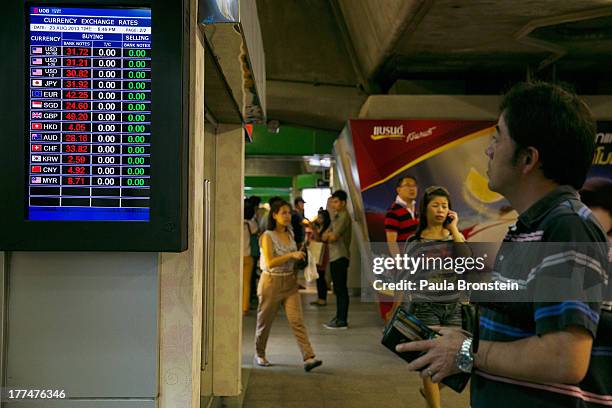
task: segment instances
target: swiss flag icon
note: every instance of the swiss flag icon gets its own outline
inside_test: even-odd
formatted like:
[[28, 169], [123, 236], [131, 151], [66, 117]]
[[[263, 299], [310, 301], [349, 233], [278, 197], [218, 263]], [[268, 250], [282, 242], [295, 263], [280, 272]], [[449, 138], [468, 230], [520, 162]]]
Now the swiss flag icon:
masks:
[[31, 150], [37, 152], [42, 151], [42, 145], [32, 145], [32, 146]]

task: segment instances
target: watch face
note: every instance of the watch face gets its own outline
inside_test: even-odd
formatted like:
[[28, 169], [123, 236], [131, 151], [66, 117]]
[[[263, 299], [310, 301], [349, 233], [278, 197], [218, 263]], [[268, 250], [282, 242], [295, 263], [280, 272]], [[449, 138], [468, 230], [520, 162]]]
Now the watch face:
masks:
[[458, 355], [457, 363], [458, 367], [461, 371], [467, 372], [471, 372], [473, 363], [473, 360], [470, 355], [462, 353]]

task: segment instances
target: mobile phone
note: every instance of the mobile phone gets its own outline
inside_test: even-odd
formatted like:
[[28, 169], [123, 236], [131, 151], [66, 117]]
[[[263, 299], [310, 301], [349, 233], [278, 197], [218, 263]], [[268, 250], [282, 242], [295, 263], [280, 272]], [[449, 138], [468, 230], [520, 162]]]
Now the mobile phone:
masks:
[[447, 226], [453, 221], [453, 217], [450, 215], [448, 215], [444, 221], [442, 225], [446, 227]]
[[[406, 361], [410, 362], [425, 354], [424, 352], [399, 352], [394, 348], [399, 344], [414, 341], [433, 339], [441, 334], [431, 329], [415, 316], [409, 313], [401, 307], [398, 307], [393, 316], [385, 328], [381, 342], [387, 348]], [[445, 378], [441, 381], [450, 388], [457, 392], [462, 392], [469, 380], [470, 375], [466, 373], [458, 373]]]

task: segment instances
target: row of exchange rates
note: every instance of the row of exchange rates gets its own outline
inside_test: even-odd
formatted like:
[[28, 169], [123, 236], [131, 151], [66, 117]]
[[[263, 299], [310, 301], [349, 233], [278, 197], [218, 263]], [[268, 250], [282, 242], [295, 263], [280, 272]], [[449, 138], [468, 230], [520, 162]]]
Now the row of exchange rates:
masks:
[[[147, 220], [149, 215], [151, 176], [151, 40], [150, 31], [137, 36], [123, 33], [75, 33], [68, 25], [53, 25], [54, 32], [31, 32], [30, 52], [29, 191], [30, 219], [117, 220]], [[79, 20], [77, 11], [72, 17], [70, 9], [60, 9], [65, 16], [58, 21]], [[135, 17], [142, 30], [148, 24], [140, 17]], [[98, 13], [112, 13], [118, 11], [102, 9]], [[114, 21], [112, 15], [109, 19], [96, 21]]]

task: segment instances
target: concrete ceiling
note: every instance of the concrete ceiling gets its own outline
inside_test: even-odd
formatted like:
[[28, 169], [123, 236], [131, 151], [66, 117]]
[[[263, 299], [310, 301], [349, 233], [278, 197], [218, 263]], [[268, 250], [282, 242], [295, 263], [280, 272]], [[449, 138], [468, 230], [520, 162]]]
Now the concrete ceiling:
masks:
[[432, 93], [498, 94], [511, 83], [530, 75], [547, 79], [553, 78], [571, 82], [583, 93], [612, 93], [606, 75], [612, 67], [612, 0], [587, 0], [573, 1], [543, 0], [256, 0], [266, 58], [268, 118], [297, 125], [339, 130], [347, 119], [357, 117], [361, 106], [369, 94], [419, 92]]

